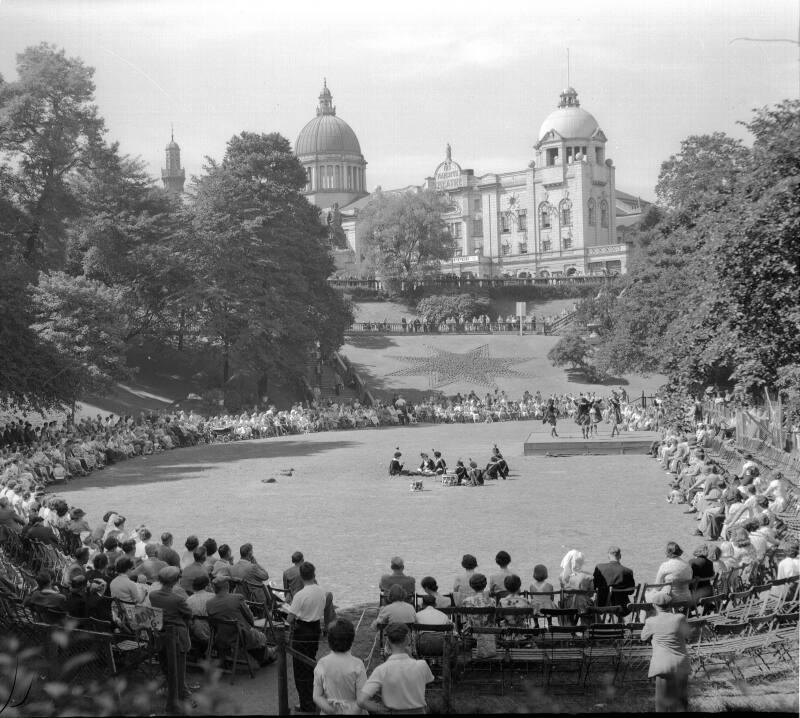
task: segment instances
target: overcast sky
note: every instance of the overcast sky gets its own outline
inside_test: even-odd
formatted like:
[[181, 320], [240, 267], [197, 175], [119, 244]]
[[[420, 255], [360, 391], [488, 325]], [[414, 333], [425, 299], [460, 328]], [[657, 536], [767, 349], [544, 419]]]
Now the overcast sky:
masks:
[[96, 101], [107, 124], [109, 140], [118, 140], [124, 153], [141, 156], [159, 177], [172, 122], [188, 175], [199, 173], [205, 155], [221, 159], [227, 139], [242, 130], [280, 132], [293, 143], [302, 127], [314, 116], [323, 77], [327, 77], [338, 115], [354, 128], [366, 159], [368, 188], [420, 184], [444, 157], [446, 142], [452, 144], [454, 160], [480, 174], [524, 168], [531, 159], [541, 123], [557, 104], [559, 91], [567, 84], [566, 47], [571, 51], [570, 83], [578, 90], [582, 106], [594, 115], [608, 138], [607, 155], [616, 163], [618, 188], [651, 199], [660, 165], [688, 135], [721, 131], [744, 138], [746, 134], [735, 122], [749, 118], [752, 109], [798, 95], [798, 45], [789, 43], [733, 41], [739, 37], [798, 40], [798, 0], [611, 2], [507, 0], [499, 4], [469, 1], [339, 2], [259, 2], [203, 0], [0, 0], [0, 73], [7, 80], [16, 79], [16, 53], [42, 41], [52, 42], [96, 69]]

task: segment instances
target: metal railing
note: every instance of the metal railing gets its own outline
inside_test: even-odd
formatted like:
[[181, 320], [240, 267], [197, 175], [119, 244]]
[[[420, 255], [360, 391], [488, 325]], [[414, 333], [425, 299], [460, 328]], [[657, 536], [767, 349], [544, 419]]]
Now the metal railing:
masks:
[[[519, 322], [489, 322], [439, 323], [407, 321], [406, 323], [398, 322], [355, 322], [346, 330], [345, 334], [489, 334], [519, 333], [520, 327]], [[544, 321], [524, 322], [522, 326], [523, 332], [529, 334], [550, 334], [573, 321], [575, 316], [573, 312], [566, 315]]]

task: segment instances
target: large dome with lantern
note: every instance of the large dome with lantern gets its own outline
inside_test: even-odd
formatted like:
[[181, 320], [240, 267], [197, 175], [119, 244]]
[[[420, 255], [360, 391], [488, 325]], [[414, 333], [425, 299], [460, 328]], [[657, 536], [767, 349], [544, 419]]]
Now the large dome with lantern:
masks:
[[554, 131], [564, 139], [591, 139], [600, 128], [596, 120], [592, 114], [580, 107], [577, 92], [573, 87], [567, 87], [560, 95], [560, 102], [558, 108], [548, 115], [542, 124], [539, 133], [538, 140], [542, 141], [550, 131]]

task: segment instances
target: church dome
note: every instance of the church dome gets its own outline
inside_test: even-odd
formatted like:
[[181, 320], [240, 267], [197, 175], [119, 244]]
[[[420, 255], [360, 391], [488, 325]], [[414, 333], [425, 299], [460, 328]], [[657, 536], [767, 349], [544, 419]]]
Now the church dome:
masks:
[[336, 154], [361, 155], [360, 145], [355, 133], [347, 122], [336, 116], [336, 110], [332, 103], [332, 95], [325, 84], [319, 96], [320, 102], [317, 111], [317, 116], [305, 125], [299, 134], [295, 144], [295, 154], [301, 158], [305, 156], [332, 153]]
[[550, 114], [542, 123], [539, 133], [539, 142], [552, 130], [556, 131], [560, 136], [566, 139], [590, 139], [600, 127], [593, 115], [580, 107], [576, 91], [571, 87], [562, 91], [559, 107]]

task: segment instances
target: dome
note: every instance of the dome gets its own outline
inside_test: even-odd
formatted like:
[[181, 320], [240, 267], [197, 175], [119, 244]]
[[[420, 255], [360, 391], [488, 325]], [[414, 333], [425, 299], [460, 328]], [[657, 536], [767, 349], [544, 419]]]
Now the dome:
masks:
[[173, 150], [180, 150], [180, 148], [178, 144], [173, 139], [168, 144], [165, 149], [168, 151]]
[[360, 145], [354, 132], [347, 122], [336, 116], [336, 110], [332, 103], [332, 96], [325, 81], [319, 96], [319, 104], [317, 110], [317, 116], [308, 123], [300, 132], [295, 143], [295, 154], [299, 157], [329, 153], [340, 154], [361, 155]]
[[591, 138], [600, 127], [592, 114], [580, 107], [576, 91], [570, 87], [561, 92], [561, 101], [558, 108], [548, 115], [542, 124], [539, 133], [539, 141], [541, 141], [549, 131], [554, 130], [564, 138], [571, 139], [575, 138], [586, 139]]
[[309, 122], [300, 132], [295, 143], [295, 152], [298, 157], [328, 153], [361, 155], [360, 145], [352, 128], [343, 120], [332, 114], [321, 114]]

